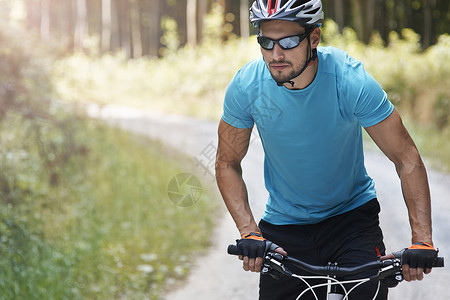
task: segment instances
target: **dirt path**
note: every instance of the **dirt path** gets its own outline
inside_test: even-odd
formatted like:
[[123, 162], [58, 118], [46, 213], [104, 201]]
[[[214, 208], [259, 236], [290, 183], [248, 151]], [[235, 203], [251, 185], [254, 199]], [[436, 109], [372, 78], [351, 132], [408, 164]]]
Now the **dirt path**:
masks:
[[[225, 254], [226, 246], [239, 235], [229, 215], [225, 213], [217, 223], [212, 245], [207, 255], [198, 259], [187, 280], [177, 289], [165, 295], [165, 300], [252, 300], [257, 299], [258, 287], [258, 275], [242, 271], [240, 262], [235, 258]], [[216, 133], [217, 123], [170, 115], [164, 115], [115, 106], [106, 106], [101, 112], [93, 105], [89, 110], [91, 116], [100, 117], [125, 129], [151, 137], [183, 151], [190, 156], [201, 161], [206, 151], [216, 147], [217, 140]], [[406, 209], [402, 199], [399, 181], [392, 164], [378, 151], [366, 151], [366, 164], [369, 175], [375, 180], [382, 211], [380, 217], [388, 251], [400, 250], [411, 242]], [[450, 223], [447, 218], [450, 214], [450, 175], [428, 170], [433, 202], [434, 243], [441, 249], [440, 253], [449, 263], [450, 241]], [[436, 269], [422, 282], [408, 283], [404, 282], [390, 292], [390, 299], [427, 299], [442, 300], [450, 298], [450, 271]], [[259, 139], [255, 134], [244, 162], [244, 177], [247, 182], [251, 205], [257, 219], [262, 215], [267, 194], [264, 189], [263, 178], [263, 152]]]

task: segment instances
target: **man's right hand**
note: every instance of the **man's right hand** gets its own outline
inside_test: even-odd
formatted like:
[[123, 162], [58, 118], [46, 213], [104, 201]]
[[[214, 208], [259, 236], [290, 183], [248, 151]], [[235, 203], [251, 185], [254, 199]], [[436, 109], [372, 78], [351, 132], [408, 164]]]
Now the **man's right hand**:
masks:
[[[266, 249], [266, 243], [270, 241], [264, 239], [260, 232], [252, 232], [247, 234], [243, 234], [240, 240], [237, 241], [237, 245], [239, 257], [239, 259], [243, 260], [243, 267], [245, 271], [260, 272], [262, 267], [263, 257], [265, 253]], [[280, 247], [275, 250], [275, 251], [283, 255], [287, 255], [286, 251], [285, 251]]]

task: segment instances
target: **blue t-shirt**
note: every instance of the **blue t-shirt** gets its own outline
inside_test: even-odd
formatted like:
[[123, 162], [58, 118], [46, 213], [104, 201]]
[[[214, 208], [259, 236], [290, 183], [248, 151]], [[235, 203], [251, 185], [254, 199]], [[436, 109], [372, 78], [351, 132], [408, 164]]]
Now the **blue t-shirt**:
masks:
[[315, 79], [307, 88], [300, 90], [292, 90], [277, 86], [262, 58], [250, 62], [238, 71], [227, 88], [222, 119], [227, 123], [238, 128], [251, 128], [256, 124], [265, 151], [264, 172], [265, 183], [269, 196], [262, 219], [275, 225], [292, 224], [314, 224], [333, 216], [346, 212], [362, 205], [376, 197], [374, 182], [367, 174], [364, 163], [361, 126], [368, 127], [377, 124], [392, 113], [393, 107], [382, 88], [364, 69], [362, 63], [354, 59], [344, 52], [332, 47], [318, 49], [318, 69]]

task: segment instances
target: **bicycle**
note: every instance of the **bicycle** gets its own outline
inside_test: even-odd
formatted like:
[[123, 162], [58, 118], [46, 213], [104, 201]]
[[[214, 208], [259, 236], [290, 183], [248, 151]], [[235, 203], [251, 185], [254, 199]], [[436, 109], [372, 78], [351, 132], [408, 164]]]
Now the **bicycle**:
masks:
[[[393, 253], [394, 259], [379, 260], [367, 263], [354, 267], [340, 267], [336, 264], [331, 262], [326, 266], [311, 265], [295, 258], [281, 255], [274, 250], [280, 246], [270, 242], [266, 242], [266, 249], [263, 258], [263, 266], [261, 272], [264, 275], [269, 275], [278, 280], [282, 275], [298, 278], [306, 284], [307, 288], [298, 295], [297, 300], [311, 290], [316, 300], [319, 300], [314, 290], [320, 287], [328, 286], [328, 300], [347, 300], [351, 292], [359, 286], [370, 281], [378, 280], [378, 287], [373, 298], [376, 299], [380, 286], [380, 281], [384, 280], [389, 287], [395, 287], [399, 282], [403, 281], [402, 268], [402, 255], [405, 249]], [[378, 273], [370, 277], [355, 280], [341, 281], [337, 278], [358, 274], [373, 269], [378, 269]], [[290, 271], [286, 266], [284, 262], [291, 264], [303, 270], [317, 276], [305, 276], [296, 274]], [[238, 255], [238, 249], [236, 245], [229, 245], [227, 250], [229, 255]], [[324, 279], [328, 281], [322, 284], [310, 285], [306, 280], [308, 279]], [[437, 257], [432, 267], [444, 267], [444, 257]], [[344, 285], [346, 284], [355, 284], [348, 290]]]

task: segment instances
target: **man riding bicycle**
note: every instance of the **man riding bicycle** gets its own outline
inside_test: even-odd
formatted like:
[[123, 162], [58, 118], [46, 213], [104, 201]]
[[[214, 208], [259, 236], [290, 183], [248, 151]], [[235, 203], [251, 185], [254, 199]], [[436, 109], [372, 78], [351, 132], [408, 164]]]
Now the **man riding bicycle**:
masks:
[[[241, 235], [237, 245], [244, 270], [260, 272], [266, 239], [282, 246], [277, 251], [313, 264], [326, 264], [331, 261], [345, 267], [375, 260], [386, 254], [378, 216], [380, 209], [372, 179], [368, 176], [364, 164], [361, 125], [395, 166], [399, 177], [409, 217], [412, 234], [412, 245], [405, 253], [403, 272], [406, 281], [420, 280], [431, 271], [431, 262], [436, 255], [432, 239], [430, 194], [425, 167], [415, 145], [404, 126], [398, 113], [379, 84], [365, 71], [363, 65], [343, 51], [332, 47], [318, 47], [323, 19], [321, 0], [256, 0], [251, 7], [250, 22], [260, 30], [257, 38], [263, 57], [250, 62], [240, 69], [229, 84], [224, 101], [224, 111], [218, 129], [219, 141], [216, 162], [216, 177], [223, 199]], [[252, 128], [256, 124], [265, 152], [264, 170], [265, 184], [269, 194], [262, 220], [257, 224], [249, 207], [247, 191], [242, 176], [241, 162], [248, 149]], [[278, 281], [268, 276], [260, 275], [260, 299], [294, 299], [304, 287], [296, 279], [284, 278]], [[377, 285], [371, 284], [355, 289], [350, 299], [370, 299]], [[382, 285], [377, 299], [387, 299], [387, 287]]]

